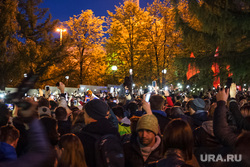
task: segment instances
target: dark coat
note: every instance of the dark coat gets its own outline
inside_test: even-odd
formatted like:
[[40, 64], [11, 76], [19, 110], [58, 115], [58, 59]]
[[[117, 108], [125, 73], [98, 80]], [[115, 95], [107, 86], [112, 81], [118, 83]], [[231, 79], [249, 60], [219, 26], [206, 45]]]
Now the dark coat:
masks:
[[147, 167], [193, 167], [185, 163], [183, 156], [183, 155], [180, 150], [175, 149], [177, 150], [172, 150], [167, 152], [166, 158], [160, 160], [156, 163], [150, 165]]
[[125, 157], [125, 167], [143, 167], [148, 165], [148, 163], [153, 163], [157, 161], [162, 158], [161, 152], [162, 142], [161, 143], [155, 150], [151, 152], [151, 153], [147, 159], [145, 163], [142, 155], [139, 144], [137, 140], [137, 135], [132, 135], [130, 141], [128, 142], [123, 145]]
[[72, 132], [71, 131], [71, 121], [67, 120], [68, 121], [64, 121], [58, 120], [58, 133], [60, 133], [60, 136], [64, 135], [64, 134]]
[[96, 167], [95, 156], [95, 145], [96, 139], [93, 137], [83, 132], [85, 132], [90, 133], [101, 136], [108, 134], [113, 134], [118, 136], [119, 138], [120, 136], [118, 132], [118, 129], [112, 126], [112, 125], [108, 119], [103, 118], [103, 119], [98, 120], [97, 122], [93, 122], [85, 126], [80, 132], [76, 134], [82, 142], [85, 154], [85, 156], [86, 162], [88, 167]]
[[16, 151], [14, 147], [4, 142], [0, 142], [0, 161], [13, 160], [17, 159], [17, 156]]
[[195, 129], [193, 133], [194, 137], [195, 145], [197, 147], [218, 147], [222, 146], [219, 141], [214, 135], [213, 130], [213, 121], [211, 120], [212, 121], [207, 121], [203, 122], [201, 126]]
[[158, 121], [159, 127], [160, 125], [160, 131], [162, 135], [164, 131], [164, 130], [166, 126], [166, 125], [172, 120], [168, 118], [166, 113], [164, 111], [156, 110], [152, 110], [152, 112], [156, 117]]

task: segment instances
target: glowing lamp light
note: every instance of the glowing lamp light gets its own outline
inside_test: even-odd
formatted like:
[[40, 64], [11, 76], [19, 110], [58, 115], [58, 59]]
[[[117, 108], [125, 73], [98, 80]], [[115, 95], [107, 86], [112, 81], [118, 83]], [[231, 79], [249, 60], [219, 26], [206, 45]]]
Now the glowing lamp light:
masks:
[[168, 91], [168, 87], [163, 88], [166, 90], [164, 91]]
[[114, 71], [118, 70], [117, 69], [117, 66], [112, 66], [111, 70], [112, 69]]
[[69, 76], [65, 76], [65, 77], [68, 81], [69, 77]]

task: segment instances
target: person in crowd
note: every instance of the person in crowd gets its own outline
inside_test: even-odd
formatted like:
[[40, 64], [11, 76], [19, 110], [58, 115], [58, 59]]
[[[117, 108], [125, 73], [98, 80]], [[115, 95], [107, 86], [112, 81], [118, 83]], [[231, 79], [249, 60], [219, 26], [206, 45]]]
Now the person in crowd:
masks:
[[124, 111], [123, 107], [119, 106], [115, 106], [117, 107], [113, 107], [112, 110], [116, 116], [118, 121], [119, 121], [118, 128], [118, 132], [119, 132], [121, 136], [125, 134], [129, 134], [131, 133], [130, 124], [131, 124], [130, 120], [126, 117], [124, 115]]
[[157, 117], [160, 128], [160, 133], [162, 134], [166, 125], [170, 122], [170, 120], [167, 116], [167, 115], [164, 111], [165, 106], [164, 105], [164, 98], [162, 96], [158, 95], [152, 95], [150, 98], [149, 102], [150, 102], [151, 109], [153, 114]]
[[125, 161], [125, 166], [128, 167], [142, 167], [159, 160], [162, 158], [161, 153], [162, 140], [160, 136], [158, 135], [159, 133], [159, 127], [157, 117], [152, 114], [147, 114], [142, 116], [139, 120], [137, 124], [136, 131], [136, 135], [132, 136], [131, 137], [130, 141], [124, 144], [123, 149], [124, 147]]
[[75, 119], [73, 120], [71, 129], [71, 133], [77, 133], [81, 131], [83, 127], [84, 128], [85, 127], [84, 116], [84, 112], [82, 111], [77, 114]]
[[7, 107], [4, 103], [0, 103], [0, 127], [3, 126], [7, 125], [8, 122], [10, 117], [10, 113]]
[[131, 122], [130, 126], [131, 132], [130, 134], [125, 134], [121, 136], [121, 140], [123, 144], [129, 141], [130, 141], [131, 136], [136, 136], [136, 129], [137, 123], [140, 117], [136, 116], [134, 116], [130, 118], [130, 122]]
[[68, 134], [64, 134], [60, 139], [59, 143], [59, 147], [61, 150], [61, 154], [58, 161], [58, 167], [87, 167], [85, 158], [84, 149], [80, 140], [75, 134], [69, 133]]
[[119, 97], [126, 97], [126, 99], [130, 101], [131, 100], [133, 100], [132, 89], [132, 75], [128, 76], [130, 77], [126, 76], [124, 79], [124, 83], [120, 85], [120, 88]]
[[100, 138], [105, 135], [110, 134], [117, 135], [115, 136], [120, 137], [119, 132], [118, 134], [118, 129], [113, 126], [112, 125], [111, 121], [108, 120], [109, 114], [109, 107], [105, 102], [98, 99], [95, 99], [90, 101], [85, 105], [84, 114], [84, 121], [86, 126], [78, 133], [75, 134], [78, 136], [82, 143], [85, 151], [85, 156], [86, 162], [88, 167], [96, 167], [96, 156], [95, 158], [96, 153], [95, 146], [95, 142], [97, 141], [96, 137]]
[[62, 107], [58, 107], [55, 111], [56, 120], [58, 121], [58, 132], [60, 133], [60, 137], [61, 136], [67, 133], [70, 133], [71, 129], [71, 123], [68, 118], [66, 109]]
[[187, 164], [187, 160], [192, 160], [193, 150], [193, 136], [192, 131], [188, 123], [179, 118], [177, 119], [173, 119], [166, 127], [163, 134], [163, 142], [162, 140], [163, 146], [163, 153], [164, 157], [156, 163], [155, 164], [151, 164], [150, 167], [162, 167], [171, 166], [175, 167], [178, 166], [183, 167], [187, 167], [191, 166]]
[[208, 120], [208, 113], [209, 112], [205, 111], [205, 107], [206, 105], [203, 99], [199, 98], [195, 98], [195, 99], [188, 102], [188, 109], [191, 117], [192, 117], [194, 124], [194, 128], [196, 128], [202, 125], [203, 122]]
[[49, 117], [45, 116], [40, 119], [40, 121], [44, 127], [46, 133], [49, 141], [52, 147], [55, 147], [58, 143], [59, 139], [59, 135], [60, 135], [58, 132], [58, 124], [56, 119]]
[[17, 160], [0, 162], [0, 167], [15, 167], [19, 166], [26, 167], [34, 167], [34, 166], [38, 167], [49, 166], [53, 163], [55, 156], [54, 152], [51, 148], [46, 136], [46, 134], [43, 128], [43, 127], [37, 118], [37, 105], [35, 102], [28, 99], [27, 102], [31, 104], [30, 108], [23, 110], [25, 109], [20, 108], [18, 112], [19, 115], [29, 128], [28, 142], [30, 146], [32, 146], [30, 150], [25, 154], [19, 158], [15, 159]]
[[50, 104], [49, 100], [43, 97], [40, 97], [39, 101], [38, 102], [38, 112], [40, 117], [47, 116], [51, 116], [50, 105]]
[[0, 130], [0, 162], [2, 161], [13, 160], [17, 159], [17, 156], [15, 148], [16, 148], [18, 140], [19, 140], [20, 135], [18, 130], [13, 126], [8, 125], [6, 126], [2, 126]]

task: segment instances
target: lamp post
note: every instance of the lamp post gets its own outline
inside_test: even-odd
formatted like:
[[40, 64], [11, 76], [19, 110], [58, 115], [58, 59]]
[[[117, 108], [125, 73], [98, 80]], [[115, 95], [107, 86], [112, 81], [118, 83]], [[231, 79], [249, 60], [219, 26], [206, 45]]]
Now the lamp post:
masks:
[[165, 79], [165, 76], [167, 72], [166, 68], [165, 70], [164, 68], [162, 71], [163, 76], [162, 79], [162, 86], [164, 89], [165, 86], [165, 81], [166, 83]]
[[66, 32], [66, 29], [59, 28], [55, 31], [60, 32], [60, 45], [62, 45], [62, 32]]
[[68, 85], [69, 76], [65, 76], [65, 78], [67, 82], [67, 87]]

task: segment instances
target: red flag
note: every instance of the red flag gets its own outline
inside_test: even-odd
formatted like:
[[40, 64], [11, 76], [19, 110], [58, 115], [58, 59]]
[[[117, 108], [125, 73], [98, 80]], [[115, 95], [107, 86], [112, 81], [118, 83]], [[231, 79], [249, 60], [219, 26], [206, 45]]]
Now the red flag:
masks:
[[228, 72], [228, 77], [230, 77], [234, 74], [230, 72], [230, 65], [227, 65], [226, 69], [227, 69], [229, 73]]
[[[193, 76], [199, 73], [200, 73], [199, 69], [196, 69], [195, 65], [191, 65], [191, 63], [189, 63], [188, 68], [188, 70], [186, 74], [187, 78], [188, 81], [192, 76]], [[193, 51], [190, 56], [190, 58], [195, 58], [194, 53], [193, 55]]]
[[[213, 63], [212, 67], [211, 68], [214, 73], [214, 78], [213, 85], [216, 89], [220, 84], [220, 77], [218, 77], [219, 72], [220, 72], [218, 63]], [[214, 57], [218, 57], [219, 55], [218, 51], [219, 53], [219, 47], [217, 47], [215, 53]]]

